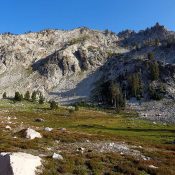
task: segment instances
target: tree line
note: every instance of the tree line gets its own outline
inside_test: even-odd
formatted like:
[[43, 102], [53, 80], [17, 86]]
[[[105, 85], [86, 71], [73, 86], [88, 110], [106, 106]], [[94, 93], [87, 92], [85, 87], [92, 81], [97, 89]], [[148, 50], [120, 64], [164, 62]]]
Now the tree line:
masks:
[[[43, 94], [39, 91], [34, 91], [31, 93], [28, 91], [26, 91], [26, 93], [24, 95], [18, 91], [16, 91], [14, 97], [11, 99], [15, 102], [19, 102], [24, 100], [35, 103], [36, 102], [38, 102], [39, 104], [43, 104], [47, 101], [46, 100]], [[58, 109], [58, 103], [56, 101], [52, 100], [50, 102], [49, 100], [50, 108], [50, 109], [54, 110]], [[2, 96], [4, 98], [2, 99], [7, 99], [8, 97], [7, 98], [7, 94], [5, 91]]]
[[[34, 91], [31, 93], [28, 91], [26, 91], [26, 93], [24, 95], [18, 91], [16, 91], [14, 97], [12, 99], [15, 101], [20, 101], [27, 100], [25, 101], [37, 102], [38, 100], [39, 104], [44, 104], [45, 100], [44, 96], [43, 95], [40, 91]], [[9, 97], [6, 96], [8, 95], [7, 94], [5, 91], [2, 96], [4, 99]]]
[[[93, 96], [92, 96], [94, 100], [106, 105], [112, 106], [118, 110], [119, 110], [125, 107], [126, 100], [132, 98], [130, 97], [134, 97], [138, 100], [139, 100], [144, 97], [144, 93], [148, 94], [149, 98], [154, 100], [158, 100], [162, 99], [165, 93], [165, 87], [160, 82], [158, 86], [154, 86], [153, 87], [152, 82], [156, 82], [161, 79], [160, 78], [160, 66], [158, 62], [157, 62], [153, 53], [148, 53], [147, 58], [143, 63], [145, 67], [143, 71], [141, 67], [139, 68], [137, 67], [134, 72], [129, 72], [126, 70], [115, 79], [111, 81], [112, 80], [105, 81], [102, 79], [98, 82], [96, 83], [96, 87], [92, 92]], [[145, 77], [146, 75], [146, 79], [145, 81]], [[146, 81], [147, 83], [143, 82]]]

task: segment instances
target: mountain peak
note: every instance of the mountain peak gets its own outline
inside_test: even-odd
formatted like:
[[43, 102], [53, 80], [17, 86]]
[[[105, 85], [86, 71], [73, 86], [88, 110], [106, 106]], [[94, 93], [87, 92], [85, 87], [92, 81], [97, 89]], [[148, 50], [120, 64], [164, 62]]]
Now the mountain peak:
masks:
[[118, 33], [118, 36], [121, 38], [127, 38], [131, 36], [136, 33], [134, 30], [130, 30], [128, 29], [126, 30], [125, 30], [121, 32]]
[[150, 28], [151, 30], [162, 31], [167, 31], [167, 30], [164, 25], [161, 25], [157, 22], [154, 26]]

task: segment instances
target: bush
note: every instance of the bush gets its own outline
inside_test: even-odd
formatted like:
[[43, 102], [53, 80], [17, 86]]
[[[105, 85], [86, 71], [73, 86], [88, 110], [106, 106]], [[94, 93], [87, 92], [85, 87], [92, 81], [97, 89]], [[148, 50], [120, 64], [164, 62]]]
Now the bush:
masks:
[[74, 111], [74, 109], [69, 109], [69, 113], [72, 114]]
[[3, 99], [7, 98], [6, 92], [4, 92], [3, 95]]
[[58, 103], [54, 101], [50, 101], [50, 109], [54, 110], [57, 109], [58, 109]]
[[77, 105], [75, 105], [75, 111], [79, 111], [79, 106]]
[[149, 52], [147, 56], [149, 60], [154, 60], [155, 56], [154, 58], [154, 53], [150, 52], [150, 54]]
[[156, 100], [160, 100], [165, 96], [166, 92], [166, 89], [165, 88], [162, 84], [160, 85], [156, 87], [155, 87], [151, 85], [149, 87], [149, 94], [151, 99]]
[[85, 166], [81, 165], [78, 166], [77, 165], [73, 172], [74, 174], [79, 175], [88, 175], [88, 172]]

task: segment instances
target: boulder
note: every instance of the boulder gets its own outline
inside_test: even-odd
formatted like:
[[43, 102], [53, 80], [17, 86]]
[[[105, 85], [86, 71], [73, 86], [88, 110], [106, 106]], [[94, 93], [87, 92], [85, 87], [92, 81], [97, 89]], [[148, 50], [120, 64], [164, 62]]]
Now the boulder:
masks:
[[32, 156], [34, 155], [19, 152], [17, 153], [1, 153], [0, 156], [0, 174], [3, 175], [36, 175], [36, 172], [37, 168], [41, 166], [41, 158], [37, 156]]
[[37, 132], [34, 130], [30, 128], [28, 128], [25, 132], [27, 140], [28, 139], [32, 139], [30, 140], [37, 138], [42, 138], [41, 134], [38, 132]]

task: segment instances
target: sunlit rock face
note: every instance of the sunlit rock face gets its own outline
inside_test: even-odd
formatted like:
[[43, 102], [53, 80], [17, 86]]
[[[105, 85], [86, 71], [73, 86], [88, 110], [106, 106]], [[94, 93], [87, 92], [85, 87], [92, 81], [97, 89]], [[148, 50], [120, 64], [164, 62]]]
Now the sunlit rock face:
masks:
[[[51, 30], [45, 30], [35, 33], [28, 33], [20, 35], [14, 35], [9, 33], [0, 35], [0, 91], [2, 94], [5, 90], [9, 96], [13, 96], [15, 91], [20, 91], [23, 93], [27, 90], [31, 91], [38, 90], [42, 92], [47, 96], [50, 92], [54, 91], [53, 94], [59, 92], [64, 92], [63, 96], [67, 96], [66, 92], [75, 88], [80, 82], [88, 77], [92, 72], [97, 70], [101, 66], [103, 65], [111, 53], [121, 53], [126, 52], [126, 49], [117, 46], [118, 40], [118, 36], [110, 32], [106, 32], [96, 31], [85, 28], [80, 28], [69, 31]], [[68, 96], [78, 96], [76, 89], [75, 92], [71, 92]], [[80, 96], [86, 97], [90, 90], [87, 88], [85, 94], [80, 94]], [[55, 98], [59, 95], [51, 95]], [[94, 83], [91, 79], [90, 83]], [[86, 87], [92, 86], [88, 84]]]
[[61, 103], [74, 102], [74, 100], [88, 98], [90, 95], [94, 85], [100, 77], [109, 74], [104, 70], [111, 70], [110, 74], [114, 77], [117, 77], [117, 72], [124, 70], [123, 68], [116, 66], [117, 70], [113, 69], [114, 65], [118, 64], [119, 60], [125, 61], [126, 58], [132, 61], [138, 58], [141, 59], [145, 59], [145, 55], [150, 52], [154, 52], [156, 60], [163, 61], [170, 63], [175, 63], [175, 53], [173, 44], [170, 48], [166, 48], [165, 46], [169, 40], [175, 38], [174, 32], [169, 31], [163, 26], [157, 23], [156, 25], [150, 28], [137, 32], [131, 30], [127, 30], [119, 33], [118, 35], [107, 30], [103, 31], [91, 30], [87, 28], [78, 28], [70, 31], [56, 30], [45, 30], [35, 33], [28, 33], [20, 35], [15, 35], [7, 33], [0, 35], [0, 91], [1, 95], [5, 90], [8, 96], [14, 96], [14, 92], [17, 91], [24, 93], [28, 90], [29, 91], [37, 90], [41, 92], [49, 99], [55, 99]]

